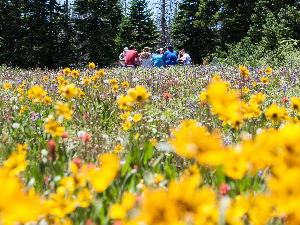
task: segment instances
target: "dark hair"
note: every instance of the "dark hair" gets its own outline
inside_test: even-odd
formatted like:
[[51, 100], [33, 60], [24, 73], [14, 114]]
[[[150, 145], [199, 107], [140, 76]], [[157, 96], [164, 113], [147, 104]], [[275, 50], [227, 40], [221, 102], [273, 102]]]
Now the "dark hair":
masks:
[[172, 45], [168, 45], [167, 49], [168, 47], [168, 50], [173, 50], [173, 46]]
[[135, 46], [134, 45], [130, 45], [129, 50], [134, 50], [135, 48]]
[[160, 49], [157, 49], [155, 52], [155, 53], [160, 54]]

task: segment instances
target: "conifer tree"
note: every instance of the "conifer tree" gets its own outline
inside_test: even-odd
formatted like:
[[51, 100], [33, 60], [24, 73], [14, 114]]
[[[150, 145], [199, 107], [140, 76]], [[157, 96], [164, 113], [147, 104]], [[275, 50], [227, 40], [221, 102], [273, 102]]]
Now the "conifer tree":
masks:
[[22, 12], [23, 12], [26, 1], [20, 0], [2, 0], [0, 3], [0, 65], [5, 64], [13, 66], [20, 65], [18, 66], [23, 66], [24, 56], [24, 50], [23, 45], [25, 28], [24, 23], [24, 17], [22, 17]]
[[179, 9], [174, 19], [171, 33], [173, 42], [176, 48], [184, 48], [188, 50], [194, 62], [201, 63], [203, 58], [213, 51], [216, 45], [216, 22], [213, 16], [219, 9], [217, 0], [208, 1], [210, 0], [183, 0], [183, 2], [179, 4]]
[[78, 56], [83, 64], [92, 61], [96, 63], [100, 66], [106, 66], [117, 60], [118, 54], [116, 51], [116, 38], [121, 18], [121, 7], [118, 0], [75, 0], [74, 5], [75, 20], [74, 18], [76, 33], [77, 31], [76, 41]]
[[156, 26], [153, 21], [151, 12], [148, 8], [148, 3], [144, 0], [132, 0], [130, 3], [129, 11], [128, 15], [125, 15], [122, 21], [118, 38], [119, 40], [119, 44], [121, 47], [128, 46], [132, 44], [140, 51], [144, 47], [149, 47], [154, 48], [159, 41], [158, 39], [159, 37], [159, 33]]

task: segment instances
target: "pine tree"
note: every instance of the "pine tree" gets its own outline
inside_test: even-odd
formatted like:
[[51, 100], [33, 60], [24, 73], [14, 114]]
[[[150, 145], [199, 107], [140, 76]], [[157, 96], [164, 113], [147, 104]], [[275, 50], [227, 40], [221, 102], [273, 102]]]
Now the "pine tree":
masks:
[[116, 38], [121, 17], [121, 7], [118, 0], [75, 0], [74, 4], [75, 22], [75, 26], [77, 34], [76, 41], [78, 56], [83, 64], [92, 61], [96, 63], [100, 66], [106, 66], [116, 61], [118, 54], [116, 51]]
[[153, 48], [158, 43], [159, 33], [155, 24], [152, 18], [151, 19], [152, 14], [148, 8], [148, 3], [144, 0], [132, 0], [130, 3], [129, 11], [128, 15], [125, 15], [122, 21], [121, 25], [118, 40], [119, 38], [119, 45], [122, 47], [126, 46], [133, 45], [140, 51], [142, 48], [147, 46]]
[[184, 48], [188, 50], [194, 62], [201, 63], [203, 58], [209, 54], [215, 49], [216, 43], [216, 23], [213, 16], [219, 9], [217, 1], [201, 0], [185, 0], [179, 4], [179, 9], [175, 17], [171, 31], [172, 37], [173, 42], [176, 48]]
[[236, 43], [246, 36], [251, 24], [250, 18], [254, 11], [255, 5], [256, 0], [222, 0], [220, 11], [217, 15], [217, 20], [219, 21], [220, 27], [219, 33], [220, 37], [219, 38], [220, 42], [219, 44], [222, 48], [226, 49], [226, 44]]
[[[261, 41], [263, 37], [270, 36], [271, 39], [275, 39], [272, 36], [272, 32], [274, 36], [277, 31], [276, 37], [280, 39], [279, 35], [284, 37], [289, 36], [287, 33], [292, 33], [290, 38], [294, 38], [299, 40], [300, 36], [299, 31], [299, 15], [300, 11], [295, 8], [297, 5], [297, 1], [293, 0], [258, 0], [255, 5], [254, 11], [250, 18], [252, 23], [248, 32], [248, 36], [249, 36], [252, 42], [257, 43]], [[279, 27], [283, 27], [280, 33], [279, 31]], [[272, 47], [275, 48], [276, 41]], [[270, 25], [273, 29], [270, 29]]]
[[24, 9], [25, 1], [19, 0], [12, 0], [10, 1], [6, 0], [2, 0], [0, 3], [0, 53], [1, 51], [0, 58], [0, 65], [5, 64], [13, 66], [23, 66], [24, 54], [24, 50], [23, 45], [24, 38], [23, 40], [25, 30], [24, 21], [24, 17], [22, 17], [22, 13]]

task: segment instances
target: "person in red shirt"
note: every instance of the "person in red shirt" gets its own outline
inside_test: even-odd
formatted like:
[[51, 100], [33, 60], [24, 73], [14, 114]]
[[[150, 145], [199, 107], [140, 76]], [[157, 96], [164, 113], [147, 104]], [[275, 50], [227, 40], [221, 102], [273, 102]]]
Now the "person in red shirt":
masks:
[[136, 58], [137, 60], [137, 64], [139, 64], [139, 55], [137, 51], [136, 51], [134, 46], [132, 45], [128, 48], [130, 49], [126, 51], [126, 55], [125, 66], [131, 67], [135, 67], [136, 63]]

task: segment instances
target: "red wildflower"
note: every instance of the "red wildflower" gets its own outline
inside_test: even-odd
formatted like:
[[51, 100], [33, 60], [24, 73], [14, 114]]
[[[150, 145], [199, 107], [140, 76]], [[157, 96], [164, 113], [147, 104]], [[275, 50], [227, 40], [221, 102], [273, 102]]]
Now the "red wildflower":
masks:
[[83, 117], [86, 118], [89, 116], [86, 114], [84, 114]]
[[164, 95], [164, 99], [167, 100], [170, 98], [170, 95], [167, 91]]
[[288, 102], [288, 100], [285, 96], [282, 100], [283, 104], [284, 103]]
[[81, 169], [81, 159], [77, 157], [73, 159], [73, 161], [79, 169], [80, 167]]
[[49, 155], [49, 156], [51, 160], [51, 161], [55, 161], [56, 159], [56, 149], [57, 145], [55, 141], [52, 139], [50, 139], [47, 144]]
[[219, 188], [220, 190], [221, 195], [223, 196], [227, 194], [229, 190], [228, 184], [226, 183], [222, 183]]
[[87, 132], [81, 137], [85, 144], [86, 144], [91, 141], [91, 137], [90, 136]]
[[201, 100], [200, 105], [201, 103], [201, 107], [202, 106], [206, 105], [206, 101], [205, 100]]

